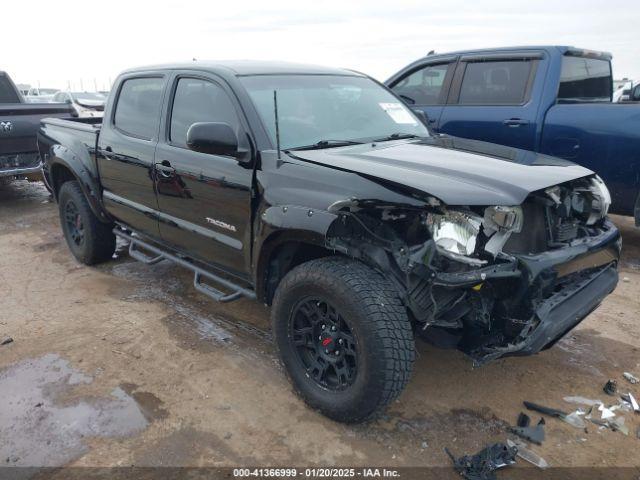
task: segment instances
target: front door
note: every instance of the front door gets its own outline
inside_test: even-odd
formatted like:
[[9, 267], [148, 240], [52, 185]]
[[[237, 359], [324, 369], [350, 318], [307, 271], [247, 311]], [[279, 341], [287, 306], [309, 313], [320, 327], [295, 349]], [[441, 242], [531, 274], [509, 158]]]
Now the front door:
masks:
[[420, 65], [417, 69], [413, 69], [390, 83], [390, 88], [397, 95], [412, 109], [424, 112], [427, 116], [430, 129], [437, 133], [439, 129], [439, 122], [443, 107], [446, 102], [455, 65], [455, 59]]
[[239, 113], [239, 108], [228, 90], [212, 77], [184, 73], [175, 75], [172, 81], [171, 96], [167, 105], [162, 138], [156, 151], [154, 176], [160, 214], [160, 234], [165, 242], [201, 260], [218, 266], [234, 274], [244, 277], [248, 271], [244, 260], [250, 257], [251, 239], [251, 190], [253, 170], [246, 164], [233, 157], [200, 153], [188, 149], [186, 143], [187, 133], [190, 126], [198, 122], [224, 122], [232, 126], [237, 133], [241, 148], [249, 151], [245, 126]]

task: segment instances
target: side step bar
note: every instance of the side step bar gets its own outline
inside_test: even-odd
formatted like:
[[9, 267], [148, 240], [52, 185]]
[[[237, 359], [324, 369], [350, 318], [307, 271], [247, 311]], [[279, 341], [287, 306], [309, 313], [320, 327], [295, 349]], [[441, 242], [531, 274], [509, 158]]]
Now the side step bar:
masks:
[[[113, 231], [115, 235], [129, 241], [129, 255], [136, 260], [148, 265], [153, 265], [163, 260], [167, 260], [177, 264], [194, 272], [194, 287], [200, 292], [218, 302], [224, 303], [233, 301], [243, 297], [251, 299], [256, 299], [256, 294], [252, 290], [246, 289], [224, 278], [207, 271], [199, 267], [192, 263], [167, 252], [125, 232], [116, 227]], [[209, 280], [213, 283], [218, 284], [232, 291], [231, 293], [225, 293], [207, 284], [203, 283], [203, 278]], [[156, 256], [150, 256], [139, 250], [142, 249], [155, 255]]]

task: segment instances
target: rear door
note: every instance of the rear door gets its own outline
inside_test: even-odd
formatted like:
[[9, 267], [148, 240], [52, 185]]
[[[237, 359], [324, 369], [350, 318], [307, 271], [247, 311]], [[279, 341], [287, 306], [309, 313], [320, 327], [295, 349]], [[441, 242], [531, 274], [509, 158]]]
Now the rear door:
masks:
[[428, 116], [429, 126], [433, 131], [438, 132], [439, 128], [439, 122], [443, 107], [446, 102], [455, 67], [455, 57], [424, 63], [403, 73], [399, 78], [390, 82], [389, 86], [409, 107], [415, 110], [424, 112]]
[[536, 143], [536, 122], [538, 107], [532, 94], [535, 79], [542, 53], [519, 53], [483, 56], [469, 55], [461, 57], [455, 72], [447, 104], [444, 108], [440, 120], [440, 131], [449, 135], [486, 141], [534, 151]]
[[251, 190], [253, 171], [250, 166], [233, 157], [201, 153], [189, 150], [186, 145], [187, 132], [191, 125], [198, 122], [226, 122], [235, 130], [242, 149], [250, 151], [247, 136], [248, 130], [237, 101], [225, 83], [213, 75], [196, 72], [177, 72], [172, 79], [170, 95], [163, 118], [162, 135], [155, 155], [156, 169], [154, 176], [160, 213], [160, 233], [165, 242], [202, 260], [222, 268], [231, 273], [245, 278], [246, 268], [245, 259], [250, 258]]
[[135, 229], [154, 237], [159, 235], [157, 215], [158, 208], [152, 176], [155, 151], [158, 139], [160, 116], [165, 87], [167, 82], [166, 74], [161, 73], [132, 74], [123, 79], [109, 109], [110, 117], [105, 119], [99, 136], [97, 161], [103, 192], [103, 198], [106, 209], [116, 218]]

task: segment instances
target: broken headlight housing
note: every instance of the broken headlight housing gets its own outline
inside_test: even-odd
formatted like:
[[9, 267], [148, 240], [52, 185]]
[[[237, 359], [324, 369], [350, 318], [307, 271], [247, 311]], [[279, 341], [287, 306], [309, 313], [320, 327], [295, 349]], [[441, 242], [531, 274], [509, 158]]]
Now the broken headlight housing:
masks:
[[589, 190], [593, 197], [590, 214], [586, 222], [587, 225], [592, 225], [607, 215], [611, 202], [611, 196], [609, 191], [605, 184], [600, 177], [596, 175], [591, 179], [591, 183]]
[[480, 227], [483, 219], [471, 212], [459, 210], [449, 210], [442, 214], [430, 213], [427, 218], [427, 225], [431, 233], [432, 237], [440, 251], [458, 256], [469, 256], [473, 254], [475, 250], [477, 237], [480, 231]]
[[470, 258], [476, 251], [477, 238], [482, 228], [485, 236], [489, 239], [483, 247], [486, 252], [496, 257], [512, 233], [521, 232], [524, 220], [522, 207], [518, 206], [492, 206], [485, 208], [483, 217], [466, 210], [449, 210], [441, 214], [430, 213], [427, 218], [427, 225], [439, 251], [446, 256], [469, 264], [478, 265], [487, 264], [486, 260]]

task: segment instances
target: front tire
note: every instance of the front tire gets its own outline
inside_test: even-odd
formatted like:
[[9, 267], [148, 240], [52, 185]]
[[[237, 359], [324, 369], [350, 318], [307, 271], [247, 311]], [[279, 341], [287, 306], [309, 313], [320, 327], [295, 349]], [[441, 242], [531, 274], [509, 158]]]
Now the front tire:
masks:
[[409, 381], [415, 356], [415, 348], [412, 330], [406, 311], [393, 287], [382, 275], [358, 261], [336, 257], [327, 257], [307, 262], [295, 268], [284, 277], [275, 294], [272, 311], [272, 324], [281, 359], [296, 390], [309, 405], [332, 419], [343, 422], [359, 422], [375, 415], [399, 395]]
[[68, 181], [61, 186], [58, 197], [59, 212], [62, 229], [67, 243], [71, 252], [78, 261], [87, 265], [92, 265], [109, 260], [115, 251], [116, 245], [116, 238], [112, 230], [113, 226], [102, 222], [98, 219], [91, 209], [88, 202], [77, 181]]

